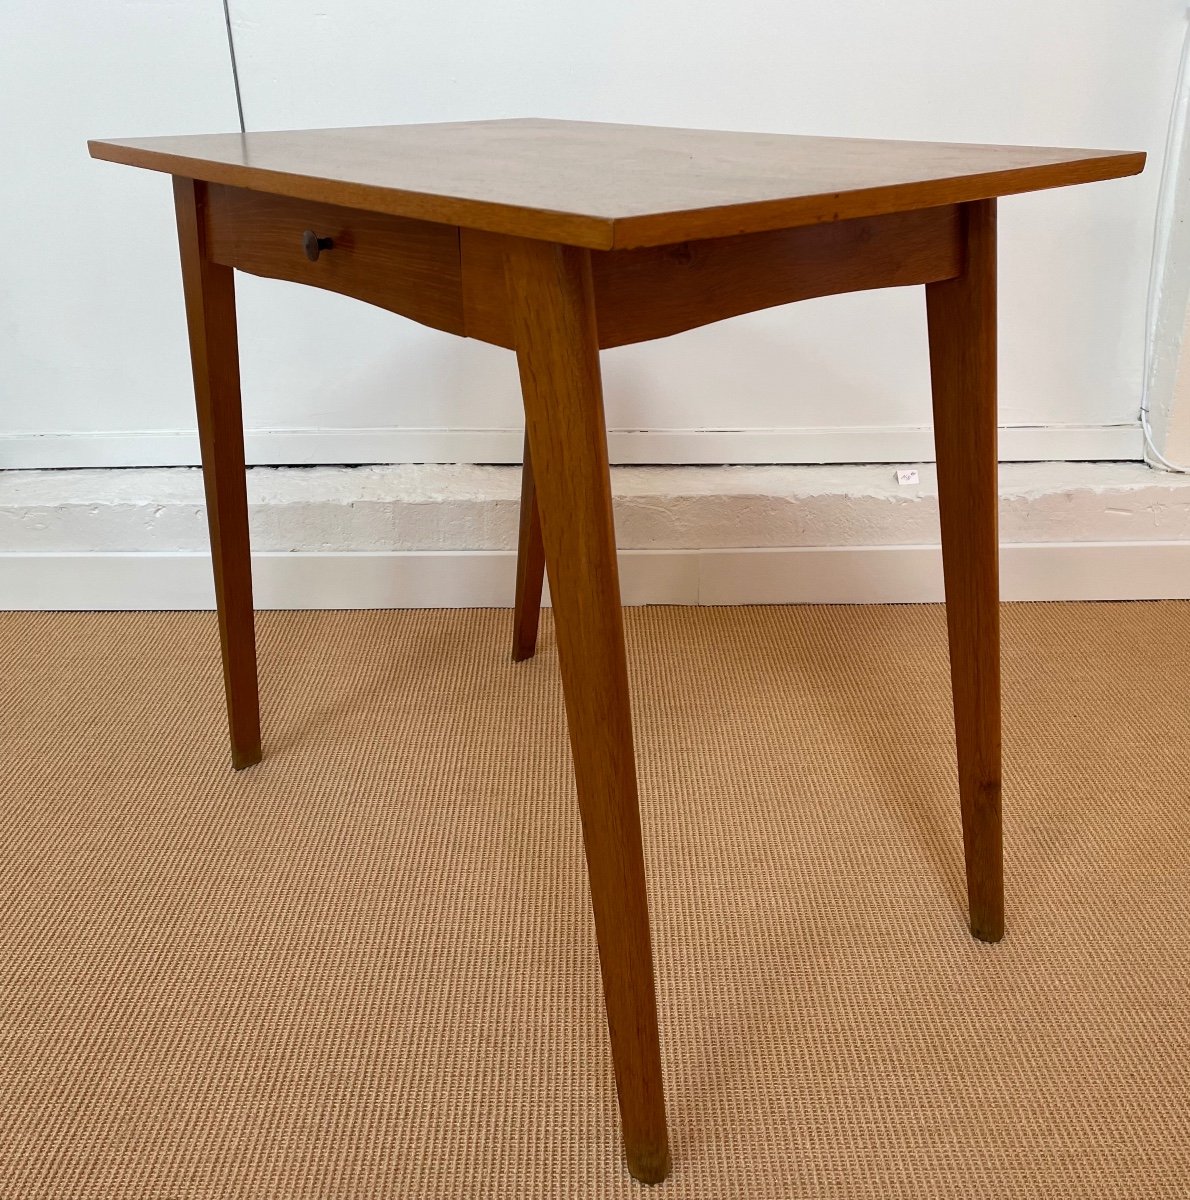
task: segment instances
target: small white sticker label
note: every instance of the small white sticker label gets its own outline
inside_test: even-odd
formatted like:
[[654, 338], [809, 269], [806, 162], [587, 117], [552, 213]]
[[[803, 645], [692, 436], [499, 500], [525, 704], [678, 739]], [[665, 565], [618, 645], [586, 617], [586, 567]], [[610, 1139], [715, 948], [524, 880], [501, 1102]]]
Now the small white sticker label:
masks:
[[897, 483], [902, 486], [916, 485], [920, 483], [919, 476], [919, 472], [915, 469], [896, 470]]

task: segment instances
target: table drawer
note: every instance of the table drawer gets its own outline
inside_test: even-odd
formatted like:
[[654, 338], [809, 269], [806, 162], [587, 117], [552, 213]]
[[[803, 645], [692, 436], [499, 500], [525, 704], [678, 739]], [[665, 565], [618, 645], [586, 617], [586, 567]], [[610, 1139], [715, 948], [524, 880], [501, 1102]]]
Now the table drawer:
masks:
[[[447, 332], [463, 334], [463, 318], [458, 227], [210, 184], [207, 188], [205, 231], [207, 256], [215, 262], [253, 274], [311, 285], [351, 296]], [[310, 235], [331, 241], [312, 261], [304, 244]]]

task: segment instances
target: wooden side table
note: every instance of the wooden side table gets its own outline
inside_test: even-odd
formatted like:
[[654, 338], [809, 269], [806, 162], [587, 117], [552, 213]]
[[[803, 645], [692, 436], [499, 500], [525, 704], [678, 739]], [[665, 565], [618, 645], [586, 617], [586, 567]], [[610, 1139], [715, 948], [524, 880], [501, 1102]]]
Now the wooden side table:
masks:
[[548, 565], [625, 1146], [629, 1170], [642, 1181], [663, 1180], [670, 1166], [598, 352], [807, 297], [902, 285], [926, 286], [949, 638], [970, 921], [974, 936], [995, 942], [1003, 933], [996, 465], [996, 197], [1129, 175], [1143, 169], [1144, 154], [743, 134], [537, 120], [488, 122], [91, 142], [92, 156], [173, 175], [234, 765], [246, 768], [261, 756], [233, 269], [332, 289], [443, 330], [516, 350], [526, 414], [526, 450], [513, 657], [533, 653], [543, 569]]

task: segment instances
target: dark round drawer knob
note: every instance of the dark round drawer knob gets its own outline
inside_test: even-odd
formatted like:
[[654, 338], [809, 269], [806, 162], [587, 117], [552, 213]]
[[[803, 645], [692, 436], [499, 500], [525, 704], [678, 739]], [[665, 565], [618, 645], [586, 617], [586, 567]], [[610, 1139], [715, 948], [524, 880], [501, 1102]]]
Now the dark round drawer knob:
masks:
[[303, 249], [308, 259], [312, 262], [317, 261], [321, 252], [333, 249], [333, 239], [329, 237], [320, 237], [312, 230], [306, 230], [302, 236]]

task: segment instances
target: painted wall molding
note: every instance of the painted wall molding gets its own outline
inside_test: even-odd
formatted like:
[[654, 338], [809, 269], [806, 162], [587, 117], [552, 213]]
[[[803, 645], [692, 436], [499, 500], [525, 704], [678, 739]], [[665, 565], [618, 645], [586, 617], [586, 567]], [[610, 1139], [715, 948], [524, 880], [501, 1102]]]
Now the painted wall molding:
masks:
[[[932, 432], [929, 426], [840, 426], [807, 428], [610, 430], [609, 448], [613, 464], [799, 464], [932, 462]], [[523, 433], [520, 428], [319, 428], [247, 431], [245, 448], [251, 465], [296, 465], [402, 463], [520, 463]], [[85, 468], [198, 465], [197, 433], [187, 430], [0, 435], [0, 467], [12, 469]], [[1003, 426], [999, 436], [1001, 461], [1140, 461], [1144, 447], [1139, 422], [1105, 425]]]
[[[938, 602], [943, 596], [940, 548], [938, 546], [623, 551], [620, 556], [623, 599], [628, 604], [882, 603]], [[515, 554], [511, 551], [408, 551], [388, 553], [261, 553], [253, 556], [257, 608], [508, 607], [513, 597]], [[113, 610], [208, 609], [214, 606], [209, 556], [195, 553], [0, 554], [0, 610]], [[1001, 551], [1002, 596], [1006, 600], [1093, 600], [1190, 599], [1190, 541], [1008, 544]]]

